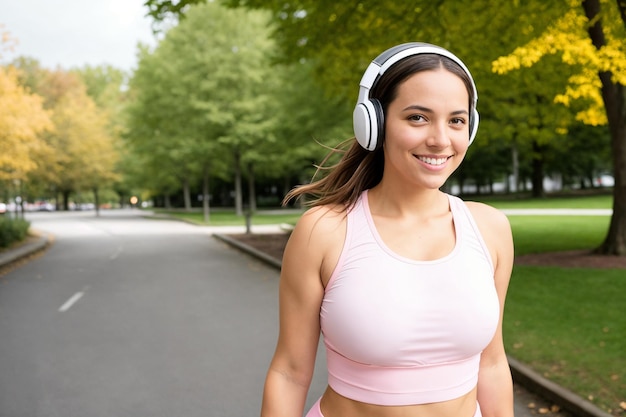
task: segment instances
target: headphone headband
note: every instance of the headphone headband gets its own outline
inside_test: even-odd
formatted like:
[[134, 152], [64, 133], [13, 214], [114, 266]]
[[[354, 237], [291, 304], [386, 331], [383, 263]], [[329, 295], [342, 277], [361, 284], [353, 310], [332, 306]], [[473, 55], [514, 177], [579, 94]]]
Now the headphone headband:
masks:
[[358, 99], [353, 116], [355, 135], [358, 141], [365, 149], [374, 150], [381, 146], [384, 133], [384, 116], [382, 108], [378, 100], [369, 98], [370, 90], [381, 76], [392, 66], [399, 61], [410, 56], [422, 54], [434, 54], [446, 57], [459, 65], [469, 78], [471, 82], [473, 96], [470, 111], [470, 144], [474, 140], [478, 126], [479, 117], [476, 108], [478, 97], [477, 90], [470, 71], [460, 59], [445, 49], [431, 44], [414, 42], [397, 45], [383, 52], [371, 62], [361, 78]]

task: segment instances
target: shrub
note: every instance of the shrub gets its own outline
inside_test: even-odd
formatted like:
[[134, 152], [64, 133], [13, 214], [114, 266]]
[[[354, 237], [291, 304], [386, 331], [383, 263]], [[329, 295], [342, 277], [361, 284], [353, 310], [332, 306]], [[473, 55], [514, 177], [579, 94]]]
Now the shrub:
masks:
[[27, 235], [30, 224], [29, 222], [23, 219], [14, 219], [3, 216], [0, 216], [0, 248], [5, 248], [16, 242], [23, 240]]

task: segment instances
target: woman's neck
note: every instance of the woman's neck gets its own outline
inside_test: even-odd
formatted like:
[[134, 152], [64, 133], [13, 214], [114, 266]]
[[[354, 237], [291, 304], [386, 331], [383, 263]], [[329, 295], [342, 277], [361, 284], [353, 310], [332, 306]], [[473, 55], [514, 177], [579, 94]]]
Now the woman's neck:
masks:
[[449, 210], [448, 200], [445, 194], [437, 189], [407, 190], [398, 190], [381, 183], [368, 191], [368, 200], [371, 212], [374, 214], [386, 217], [399, 216], [399, 217], [414, 216], [427, 217], [437, 215]]

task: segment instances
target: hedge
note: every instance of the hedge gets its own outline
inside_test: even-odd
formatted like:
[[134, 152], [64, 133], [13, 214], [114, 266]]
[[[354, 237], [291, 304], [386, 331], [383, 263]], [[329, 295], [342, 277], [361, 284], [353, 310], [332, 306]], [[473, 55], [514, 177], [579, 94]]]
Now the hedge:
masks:
[[26, 238], [30, 224], [29, 222], [23, 219], [14, 219], [0, 215], [0, 248], [5, 248], [16, 242], [22, 241]]

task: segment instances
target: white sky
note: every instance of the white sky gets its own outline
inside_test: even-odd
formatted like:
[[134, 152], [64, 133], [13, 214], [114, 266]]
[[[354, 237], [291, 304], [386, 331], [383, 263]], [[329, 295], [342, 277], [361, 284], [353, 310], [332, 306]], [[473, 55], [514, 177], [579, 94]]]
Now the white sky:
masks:
[[143, 4], [144, 0], [0, 0], [0, 32], [8, 31], [12, 38], [17, 38], [18, 43], [12, 51], [2, 51], [2, 61], [6, 63], [19, 56], [27, 56], [37, 59], [43, 67], [53, 69], [59, 66], [65, 69], [93, 65], [108, 64], [120, 69], [129, 71], [136, 67], [136, 51], [139, 42], [151, 45], [157, 44], [151, 32], [151, 19], [145, 16], [147, 10]]

